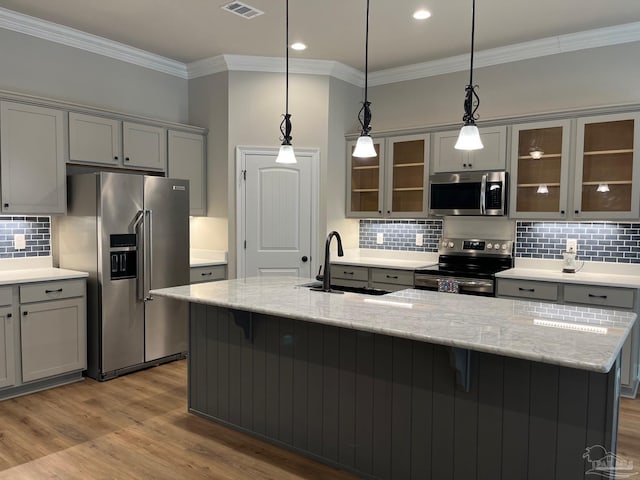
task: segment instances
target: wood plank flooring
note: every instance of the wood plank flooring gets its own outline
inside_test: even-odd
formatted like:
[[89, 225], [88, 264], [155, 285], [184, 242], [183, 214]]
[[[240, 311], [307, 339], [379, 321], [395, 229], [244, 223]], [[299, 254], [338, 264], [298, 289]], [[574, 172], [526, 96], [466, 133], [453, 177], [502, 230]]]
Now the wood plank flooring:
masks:
[[[102, 383], [88, 379], [82, 382], [0, 402], [0, 479], [152, 479], [200, 479], [347, 480], [355, 477], [192, 415], [186, 412], [186, 361], [178, 361]], [[623, 399], [620, 423], [619, 454], [632, 461], [640, 473], [640, 400]]]

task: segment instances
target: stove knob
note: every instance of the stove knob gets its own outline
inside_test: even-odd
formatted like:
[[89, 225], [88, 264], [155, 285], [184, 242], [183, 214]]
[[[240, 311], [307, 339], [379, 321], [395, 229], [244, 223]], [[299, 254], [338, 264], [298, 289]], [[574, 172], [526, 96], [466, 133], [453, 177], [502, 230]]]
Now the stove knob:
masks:
[[442, 241], [442, 246], [444, 249], [447, 245], [447, 242], [446, 241]]
[[455, 247], [454, 246], [454, 242], [449, 241], [451, 242], [448, 243], [448, 247], [451, 248]]
[[491, 250], [493, 246], [491, 243], [488, 243], [486, 247], [487, 247], [488, 250]]
[[502, 244], [501, 247], [501, 249], [506, 251], [507, 247], [507, 246], [506, 244]]

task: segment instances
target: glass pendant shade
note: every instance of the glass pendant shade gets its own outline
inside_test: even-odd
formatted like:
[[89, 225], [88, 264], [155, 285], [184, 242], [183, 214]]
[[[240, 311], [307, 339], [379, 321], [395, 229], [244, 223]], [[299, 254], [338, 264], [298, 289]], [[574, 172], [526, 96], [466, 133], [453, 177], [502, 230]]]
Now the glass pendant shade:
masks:
[[454, 148], [460, 150], [475, 150], [482, 149], [483, 146], [477, 126], [472, 124], [473, 125], [464, 125], [461, 130]]
[[294, 152], [293, 146], [289, 145], [281, 145], [278, 155], [276, 159], [276, 163], [285, 164], [293, 164], [297, 163], [297, 161]]
[[610, 191], [610, 189], [607, 183], [600, 183], [597, 188], [597, 192], [605, 193]]
[[539, 194], [547, 194], [549, 193], [548, 188], [546, 184], [540, 184], [538, 187], [536, 192]]
[[543, 151], [538, 147], [534, 147], [529, 153], [530, 157], [537, 160], [542, 158], [543, 154], [544, 156], [544, 151]]
[[365, 158], [376, 157], [377, 155], [373, 142], [371, 137], [367, 135], [363, 135], [358, 138], [353, 154], [354, 157]]

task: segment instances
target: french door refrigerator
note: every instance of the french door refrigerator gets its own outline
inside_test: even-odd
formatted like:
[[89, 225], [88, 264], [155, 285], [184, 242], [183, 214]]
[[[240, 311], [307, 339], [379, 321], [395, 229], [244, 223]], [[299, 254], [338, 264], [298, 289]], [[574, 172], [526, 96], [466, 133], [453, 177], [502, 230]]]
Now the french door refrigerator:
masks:
[[89, 272], [87, 288], [88, 338], [88, 375], [98, 380], [105, 380], [152, 365], [184, 357], [188, 347], [188, 303], [150, 295], [150, 289], [189, 284], [189, 200], [188, 181], [132, 174], [100, 172], [68, 176], [68, 213], [58, 221], [59, 267]]

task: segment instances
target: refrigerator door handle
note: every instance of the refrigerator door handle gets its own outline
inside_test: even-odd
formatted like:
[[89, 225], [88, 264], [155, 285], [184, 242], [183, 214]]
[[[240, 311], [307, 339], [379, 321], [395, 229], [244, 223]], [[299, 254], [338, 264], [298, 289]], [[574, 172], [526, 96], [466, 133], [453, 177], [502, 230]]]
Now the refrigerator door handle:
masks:
[[[148, 291], [151, 289], [151, 280], [153, 277], [153, 210], [146, 210], [146, 214], [148, 215], [148, 239], [147, 243], [148, 249], [148, 278], [145, 284], [149, 286], [145, 290], [145, 302], [153, 299]], [[145, 269], [145, 280], [147, 271]]]
[[[144, 243], [145, 235], [144, 233], [145, 229], [144, 220], [145, 214], [143, 210], [140, 210], [136, 215], [133, 224], [133, 229], [136, 236], [136, 246], [138, 263], [137, 267], [136, 284], [136, 292], [138, 300], [143, 301], [145, 296], [144, 292], [145, 287], [144, 282], [146, 266]], [[142, 262], [142, 268], [139, 267]]]

